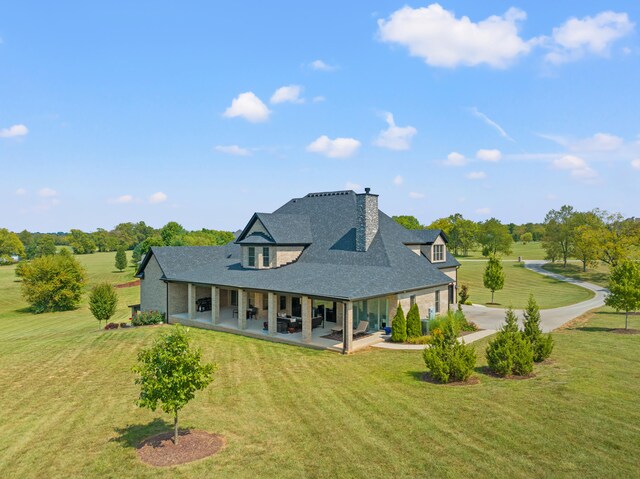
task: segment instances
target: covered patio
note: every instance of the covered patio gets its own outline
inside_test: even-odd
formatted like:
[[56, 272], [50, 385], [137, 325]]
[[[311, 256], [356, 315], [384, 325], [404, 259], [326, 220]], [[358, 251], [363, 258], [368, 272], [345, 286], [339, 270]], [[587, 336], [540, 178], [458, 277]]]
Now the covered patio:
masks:
[[[353, 303], [336, 301], [329, 299], [269, 292], [226, 288], [185, 283], [169, 283], [168, 321], [202, 328], [233, 333], [280, 342], [348, 353], [381, 341], [381, 332], [368, 333], [361, 338], [353, 339]], [[332, 333], [332, 329], [340, 329], [338, 335]]]

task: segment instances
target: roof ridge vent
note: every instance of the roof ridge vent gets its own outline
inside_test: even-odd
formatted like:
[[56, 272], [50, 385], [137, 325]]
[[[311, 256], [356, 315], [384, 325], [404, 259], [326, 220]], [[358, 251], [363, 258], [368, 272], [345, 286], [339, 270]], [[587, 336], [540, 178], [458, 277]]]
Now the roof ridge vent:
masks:
[[322, 192], [318, 192], [310, 193], [305, 196], [308, 198], [323, 197], [332, 196], [339, 196], [348, 195], [352, 193], [352, 191], [348, 190], [341, 190], [343, 191]]

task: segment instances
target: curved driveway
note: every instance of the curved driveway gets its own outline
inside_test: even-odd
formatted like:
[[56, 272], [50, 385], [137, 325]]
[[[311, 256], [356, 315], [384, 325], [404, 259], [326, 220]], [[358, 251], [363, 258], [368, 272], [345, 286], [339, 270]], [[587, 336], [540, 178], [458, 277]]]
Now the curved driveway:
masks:
[[[568, 282], [595, 292], [595, 296], [588, 300], [575, 304], [558, 308], [541, 310], [541, 327], [543, 331], [548, 332], [557, 328], [590, 310], [603, 306], [607, 289], [601, 286], [545, 271], [541, 266], [548, 261], [538, 261], [526, 260], [525, 267], [537, 273], [552, 277], [558, 280]], [[504, 322], [505, 310], [500, 308], [490, 308], [479, 305], [464, 305], [463, 310], [468, 319], [476, 323], [481, 329], [499, 329]], [[515, 310], [521, 321], [522, 319], [522, 310]]]

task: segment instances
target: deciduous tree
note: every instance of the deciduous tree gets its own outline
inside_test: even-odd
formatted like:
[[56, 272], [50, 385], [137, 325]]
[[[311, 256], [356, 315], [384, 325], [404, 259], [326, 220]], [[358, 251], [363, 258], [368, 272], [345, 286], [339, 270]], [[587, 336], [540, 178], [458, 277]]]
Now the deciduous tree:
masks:
[[23, 244], [18, 235], [4, 228], [0, 228], [0, 262], [6, 262], [11, 263], [15, 261], [13, 256], [25, 257], [25, 250]]
[[617, 311], [625, 311], [625, 329], [628, 329], [628, 317], [630, 311], [636, 311], [640, 309], [640, 265], [636, 262], [626, 260], [620, 262], [612, 268], [608, 288], [610, 292], [605, 299], [605, 304], [613, 308]]
[[510, 254], [513, 240], [507, 226], [503, 225], [500, 221], [494, 218], [492, 218], [479, 224], [478, 233], [478, 242], [482, 247], [482, 254], [485, 256], [490, 256], [500, 254]]
[[118, 296], [114, 287], [109, 282], [104, 282], [93, 287], [89, 296], [89, 308], [92, 314], [99, 322], [99, 329], [102, 320], [108, 322], [108, 320], [115, 314], [118, 303]]
[[425, 229], [423, 225], [421, 225], [419, 221], [414, 216], [406, 215], [402, 215], [398, 216], [393, 216], [392, 219], [404, 227], [408, 229], [413, 230]]
[[550, 210], [545, 217], [545, 231], [543, 243], [543, 247], [547, 253], [547, 257], [554, 259], [558, 257], [562, 259], [564, 267], [566, 267], [567, 259], [574, 255], [575, 239], [575, 212], [572, 206], [564, 205], [558, 210]]
[[487, 263], [483, 277], [483, 283], [485, 288], [489, 289], [492, 293], [492, 298], [491, 302], [494, 303], [494, 292], [503, 289], [505, 280], [505, 276], [501, 260], [495, 256], [491, 256]]

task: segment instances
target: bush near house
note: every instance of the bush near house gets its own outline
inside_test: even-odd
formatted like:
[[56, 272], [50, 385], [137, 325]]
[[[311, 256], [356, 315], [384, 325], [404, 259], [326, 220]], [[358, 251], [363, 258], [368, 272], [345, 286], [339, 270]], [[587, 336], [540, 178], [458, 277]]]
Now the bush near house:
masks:
[[419, 310], [418, 306], [415, 302], [410, 308], [406, 318], [407, 339], [410, 339], [420, 337], [422, 334], [422, 327], [421, 323]]
[[441, 315], [429, 321], [429, 331], [433, 331], [436, 329], [444, 330], [445, 325], [449, 322], [453, 323], [458, 331], [477, 331], [478, 327], [475, 323], [468, 321], [462, 311], [448, 311], [445, 315]]
[[442, 330], [438, 328], [433, 331], [432, 337], [429, 343], [429, 347], [424, 350], [423, 357], [425, 364], [431, 375], [434, 379], [442, 383], [447, 383], [451, 381], [465, 381], [471, 376], [476, 364], [476, 356], [474, 348], [472, 346], [459, 342], [457, 337], [459, 332], [454, 321], [447, 321]]
[[134, 326], [142, 326], [149, 325], [160, 324], [165, 322], [165, 314], [161, 312], [157, 311], [142, 311], [133, 316], [131, 323]]
[[392, 322], [391, 342], [405, 342], [407, 338], [407, 325], [404, 313], [402, 308], [400, 304], [399, 304], [395, 315]]
[[506, 313], [505, 323], [494, 340], [490, 342], [486, 350], [486, 354], [488, 365], [492, 372], [500, 376], [524, 376], [530, 374], [533, 369], [533, 349], [531, 343], [519, 329], [517, 323], [517, 317], [510, 307]]

